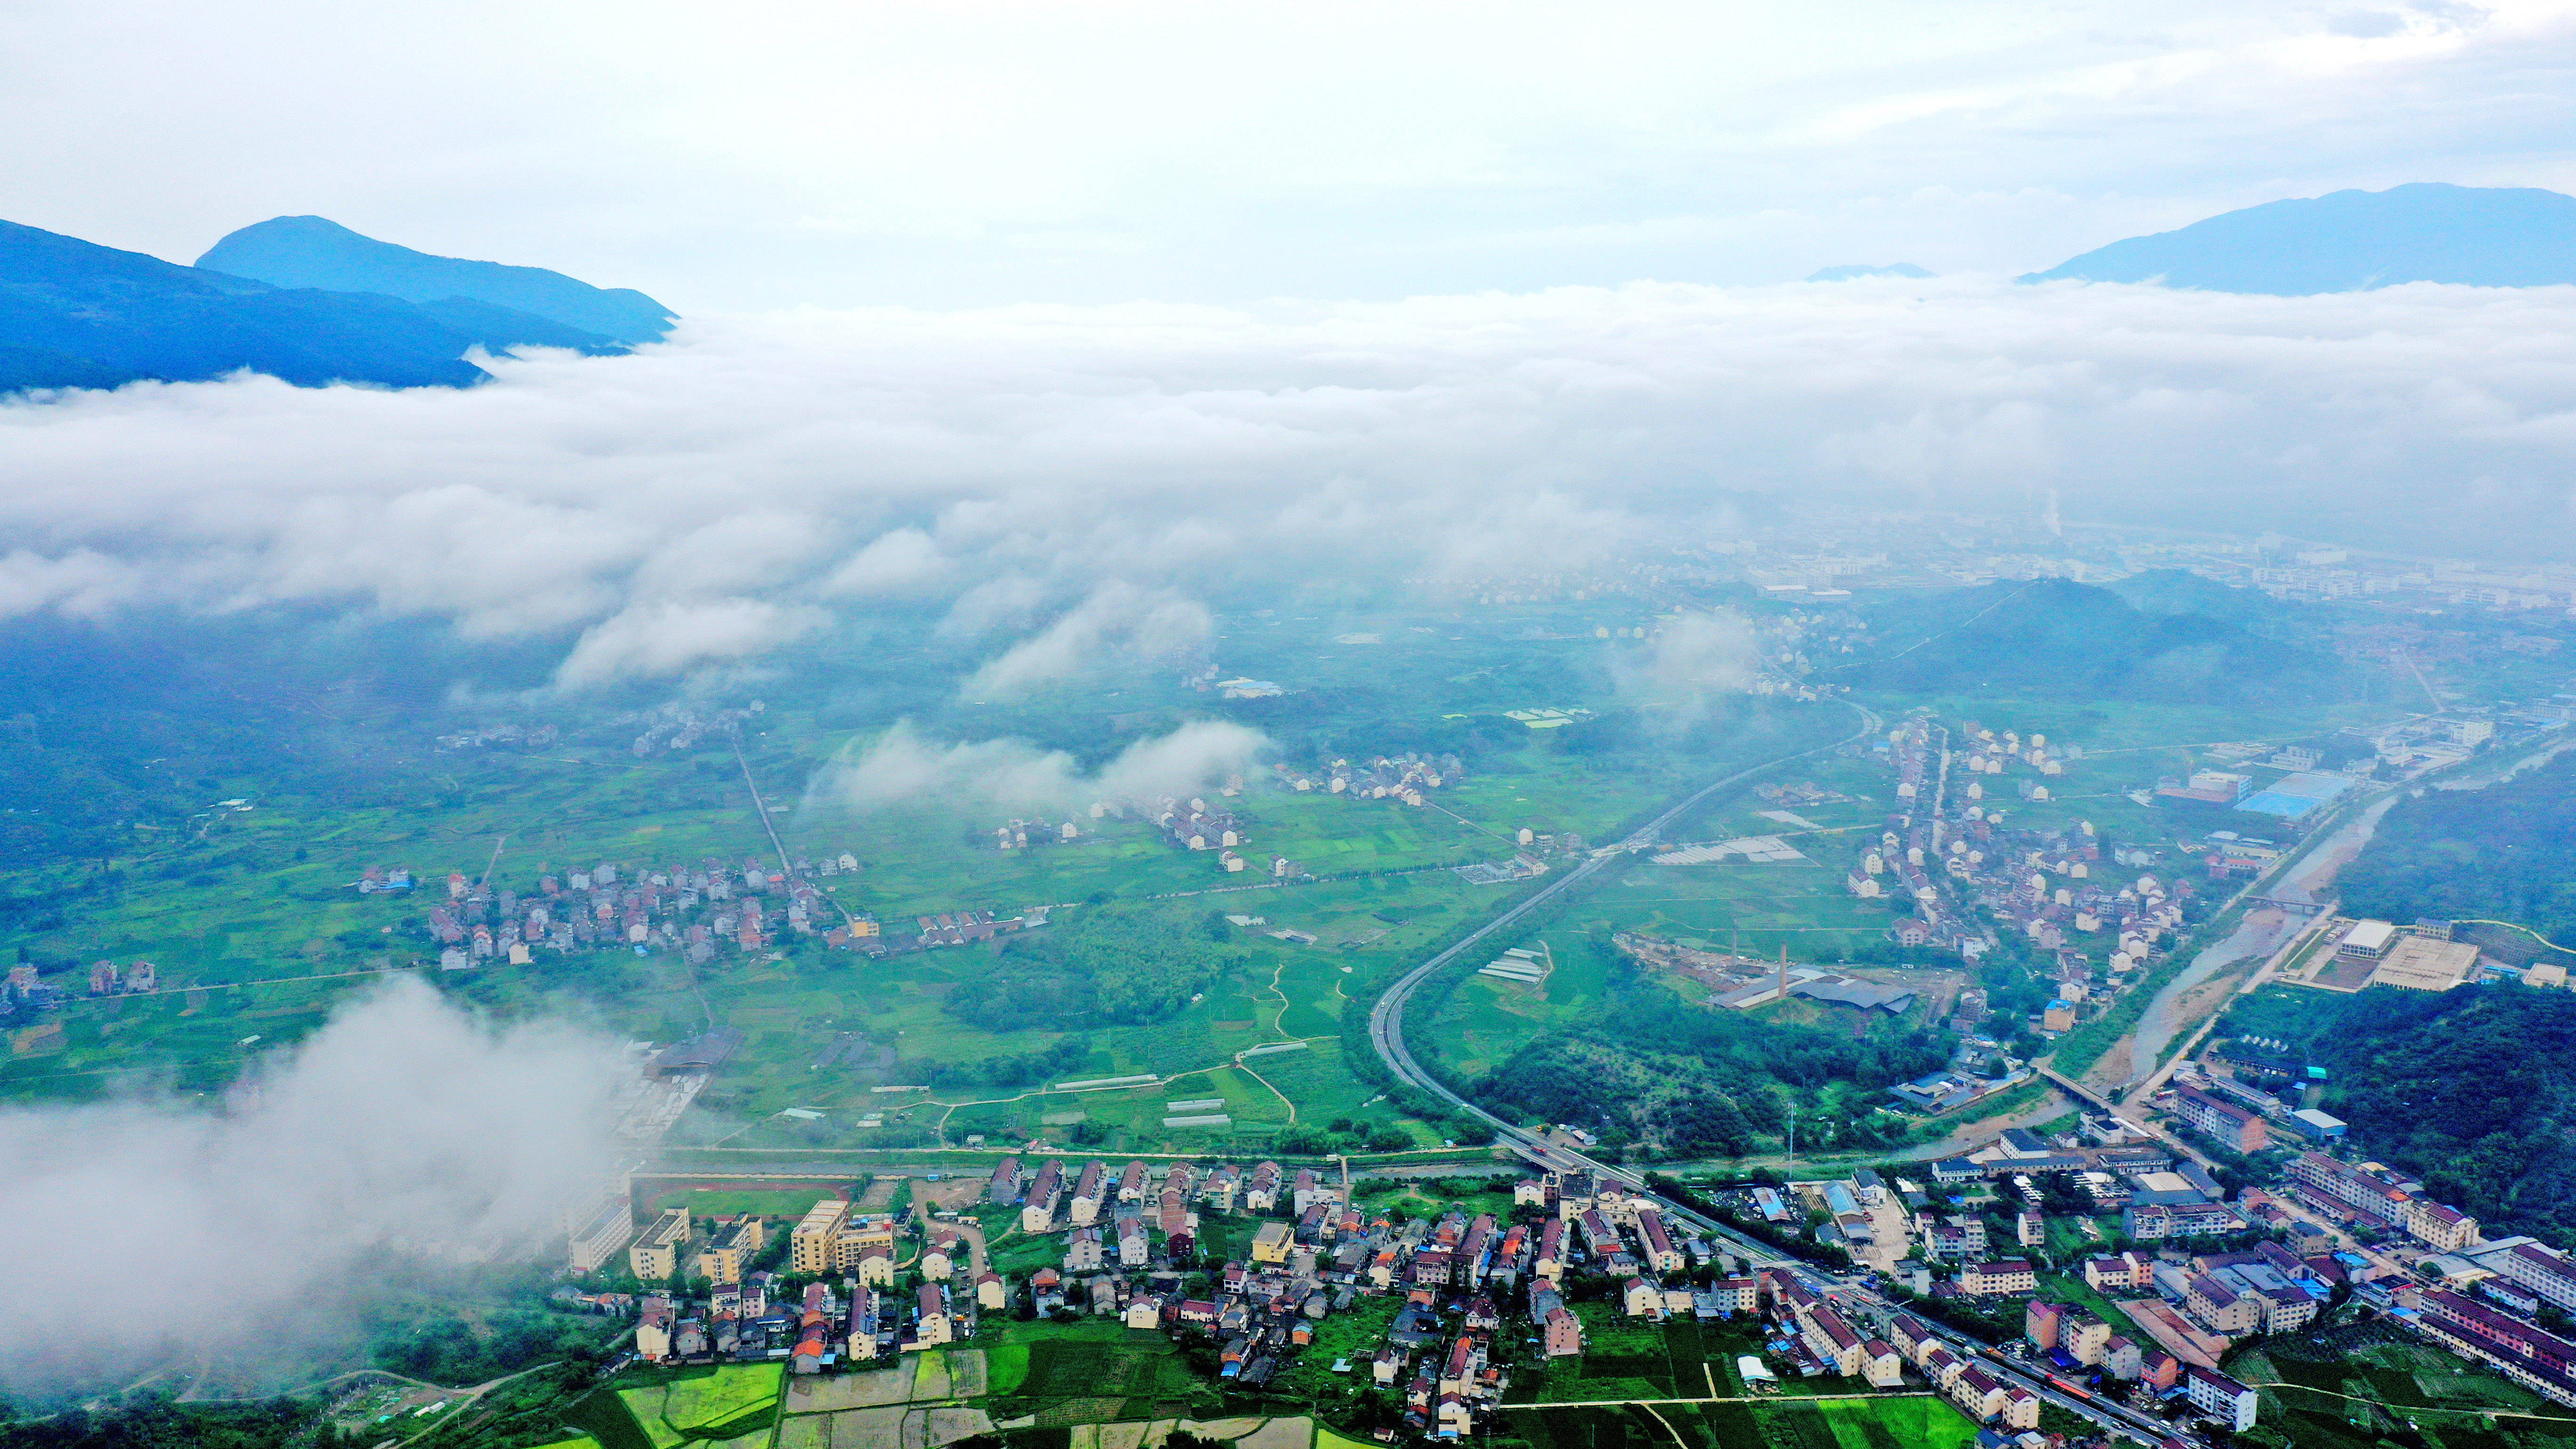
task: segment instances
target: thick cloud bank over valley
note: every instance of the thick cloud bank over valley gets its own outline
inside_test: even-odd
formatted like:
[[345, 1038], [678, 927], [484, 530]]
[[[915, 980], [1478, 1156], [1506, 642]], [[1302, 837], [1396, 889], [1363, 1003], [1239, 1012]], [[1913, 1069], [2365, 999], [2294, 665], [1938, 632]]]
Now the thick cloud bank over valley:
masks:
[[757, 657], [843, 611], [898, 599], [943, 610], [942, 636], [982, 651], [967, 694], [1008, 700], [1110, 658], [1160, 658], [1205, 636], [1212, 592], [1244, 581], [1573, 569], [1611, 552], [1731, 532], [1739, 496], [2288, 532], [2354, 544], [2531, 554], [2565, 550], [2576, 439], [2576, 289], [2486, 290], [2425, 286], [2291, 300], [2133, 287], [1887, 279], [1749, 290], [1652, 285], [1362, 304], [785, 314], [687, 323], [676, 341], [624, 359], [497, 359], [497, 383], [470, 391], [297, 390], [263, 378], [61, 396], [0, 405], [0, 613], [319, 601], [448, 618], [471, 637], [560, 636], [566, 689]]

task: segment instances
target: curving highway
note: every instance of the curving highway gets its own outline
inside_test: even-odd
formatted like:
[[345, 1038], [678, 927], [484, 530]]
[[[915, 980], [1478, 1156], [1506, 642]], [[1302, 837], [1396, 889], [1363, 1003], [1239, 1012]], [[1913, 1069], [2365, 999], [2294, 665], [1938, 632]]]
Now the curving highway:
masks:
[[[1857, 732], [1831, 743], [1788, 754], [1726, 776], [1689, 795], [1615, 845], [1598, 850], [1578, 866], [1463, 939], [1406, 972], [1380, 996], [1370, 1013], [1369, 1030], [1373, 1048], [1396, 1079], [1439, 1098], [1457, 1113], [1490, 1125], [1498, 1140], [1542, 1168], [1553, 1170], [1589, 1170], [1657, 1200], [1667, 1217], [1724, 1242], [1758, 1268], [1789, 1268], [1822, 1295], [1882, 1319], [1895, 1308], [1862, 1278], [1837, 1276], [1795, 1259], [1649, 1188], [1641, 1175], [1544, 1140], [1468, 1101], [1421, 1067], [1410, 1052], [1404, 1037], [1404, 1013], [1412, 995], [1424, 981], [1490, 936], [1506, 930], [1608, 863], [1654, 841], [1665, 827], [1718, 792], [1795, 761], [1840, 748], [1874, 734], [1883, 722], [1872, 711], [1845, 701], [1862, 719]], [[2046, 1402], [2090, 1420], [2107, 1431], [2149, 1446], [2161, 1445], [2175, 1430], [2164, 1421], [2086, 1396], [2079, 1399], [2052, 1386], [2044, 1372], [2029, 1369], [1945, 1325], [1930, 1324], [1934, 1332], [1992, 1373], [2029, 1388]]]
[[1876, 714], [1855, 704], [1848, 704], [1862, 719], [1857, 732], [1830, 743], [1787, 754], [1726, 776], [1683, 798], [1617, 844], [1599, 849], [1573, 869], [1463, 939], [1407, 972], [1384, 992], [1372, 1008], [1368, 1027], [1374, 1050], [1399, 1080], [1435, 1095], [1459, 1111], [1492, 1126], [1500, 1140], [1542, 1163], [1573, 1167], [1588, 1166], [1625, 1181], [1638, 1181], [1626, 1172], [1594, 1163], [1571, 1150], [1558, 1148], [1467, 1101], [1420, 1067], [1406, 1046], [1403, 1017], [1410, 997], [1426, 979], [1490, 936], [1506, 930], [1609, 863], [1655, 841], [1665, 827], [1718, 792], [1795, 761], [1837, 749], [1875, 734], [1882, 722]]

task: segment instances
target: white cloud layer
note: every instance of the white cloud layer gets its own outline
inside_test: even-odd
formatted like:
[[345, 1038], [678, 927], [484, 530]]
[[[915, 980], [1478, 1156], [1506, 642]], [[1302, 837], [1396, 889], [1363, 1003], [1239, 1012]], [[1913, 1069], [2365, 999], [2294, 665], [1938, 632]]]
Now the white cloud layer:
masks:
[[2036, 270], [2108, 241], [2277, 197], [2421, 180], [2576, 188], [2576, 9], [2565, 0], [2177, 0], [2150, 7], [2114, 0], [1849, 0], [1802, 6], [1635, 0], [1613, 5], [1127, 0], [1115, 5], [874, 3], [711, 7], [660, 0], [357, 7], [307, 0], [240, 6], [29, 0], [0, 13], [0, 188], [12, 219], [188, 261], [228, 230], [274, 215], [314, 213], [428, 251], [556, 267], [603, 285], [639, 286], [688, 313], [773, 306], [1375, 297], [1639, 280], [1769, 283], [1835, 263], [1912, 261], [1943, 272]]
[[34, 1245], [11, 1266], [12, 1296], [25, 1310], [0, 1316], [0, 1384], [35, 1387], [122, 1370], [134, 1378], [160, 1352], [259, 1352], [258, 1339], [355, 1305], [392, 1284], [405, 1252], [448, 1261], [526, 1249], [561, 1233], [563, 1214], [599, 1188], [609, 1167], [604, 1115], [617, 1061], [612, 1046], [541, 1024], [488, 1030], [407, 977], [347, 1005], [300, 1046], [272, 1061], [257, 1090], [224, 1114], [146, 1097], [90, 1105], [0, 1108], [0, 1219]]
[[1087, 772], [1066, 752], [1041, 750], [1020, 740], [998, 740], [944, 745], [925, 740], [907, 723], [898, 723], [864, 749], [851, 749], [818, 771], [808, 786], [803, 809], [867, 810], [906, 805], [1074, 812], [1099, 802], [1184, 798], [1245, 770], [1270, 744], [1261, 732], [1225, 721], [1194, 721], [1161, 736], [1136, 741], [1096, 772]]
[[2489, 290], [2419, 286], [2300, 300], [1948, 279], [1743, 289], [1649, 285], [1362, 304], [812, 314], [690, 322], [678, 341], [630, 358], [502, 360], [496, 384], [470, 391], [299, 390], [261, 378], [0, 404], [0, 610], [93, 613], [122, 604], [326, 601], [449, 618], [474, 636], [562, 632], [566, 687], [751, 658], [842, 610], [897, 598], [949, 604], [943, 635], [984, 658], [979, 695], [1019, 695], [1102, 662], [1188, 651], [1219, 591], [1341, 578], [1578, 567], [1624, 550], [1732, 533], [1726, 490], [1808, 502], [2040, 514], [2053, 495], [2064, 518], [2279, 530], [2363, 546], [2564, 554], [2576, 468], [2576, 288]]

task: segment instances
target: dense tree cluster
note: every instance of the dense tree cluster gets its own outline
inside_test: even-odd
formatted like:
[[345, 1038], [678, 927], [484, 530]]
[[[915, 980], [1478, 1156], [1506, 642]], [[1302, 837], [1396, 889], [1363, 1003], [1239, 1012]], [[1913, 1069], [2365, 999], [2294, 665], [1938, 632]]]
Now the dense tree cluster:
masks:
[[2521, 1230], [2564, 1245], [2576, 1245], [2576, 993], [2491, 984], [2432, 994], [2380, 988], [2346, 998], [2266, 993], [2231, 1011], [2222, 1032], [2279, 1039], [2330, 1074], [2325, 1109], [2349, 1122], [2353, 1136], [2370, 1155], [2419, 1175], [2432, 1195], [2477, 1217], [2491, 1235]]
[[511, 1310], [493, 1316], [480, 1327], [450, 1313], [421, 1320], [376, 1340], [371, 1354], [378, 1367], [413, 1378], [456, 1387], [485, 1382], [545, 1361], [596, 1358], [602, 1334], [602, 1320], [536, 1310]]
[[1780, 1088], [1803, 1094], [1839, 1081], [1870, 1090], [1935, 1070], [1947, 1059], [1951, 1039], [1941, 1031], [1883, 1023], [1856, 1037], [1847, 1029], [1780, 1023], [1740, 1012], [1685, 1008], [1621, 956], [1612, 967], [1607, 1008], [1591, 1021], [1550, 1031], [1530, 1041], [1472, 1087], [1473, 1097], [1491, 1109], [1526, 1119], [1582, 1125], [1613, 1145], [1644, 1143], [1670, 1157], [1741, 1156], [1755, 1148], [1757, 1136], [1782, 1131]]
[[160, 1396], [119, 1407], [75, 1412], [19, 1422], [0, 1422], [0, 1449], [287, 1449], [335, 1449], [341, 1439], [329, 1425], [320, 1423], [320, 1410], [311, 1403], [283, 1397], [249, 1404], [180, 1404]]
[[2338, 873], [2337, 882], [2348, 912], [2402, 921], [2423, 917], [2513, 920], [2559, 942], [2576, 938], [2576, 753], [2566, 755], [2481, 790], [2433, 790], [2394, 805], [2361, 855]]
[[1216, 947], [1206, 936], [1151, 913], [1102, 908], [1048, 929], [1010, 938], [972, 989], [953, 992], [945, 1003], [951, 1015], [994, 1032], [1039, 1028], [1070, 1030], [1156, 1020], [1177, 1012], [1227, 970], [1242, 965], [1241, 954]]

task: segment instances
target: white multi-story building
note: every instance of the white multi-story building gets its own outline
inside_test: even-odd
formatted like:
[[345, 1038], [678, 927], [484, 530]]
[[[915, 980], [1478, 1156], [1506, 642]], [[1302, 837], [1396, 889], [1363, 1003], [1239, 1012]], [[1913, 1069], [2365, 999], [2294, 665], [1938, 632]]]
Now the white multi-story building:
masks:
[[2255, 1390], [2223, 1374], [2193, 1364], [2185, 1366], [2185, 1378], [2188, 1398], [2195, 1408], [2229, 1426], [2235, 1433], [2250, 1430], [2255, 1424], [2258, 1398]]

